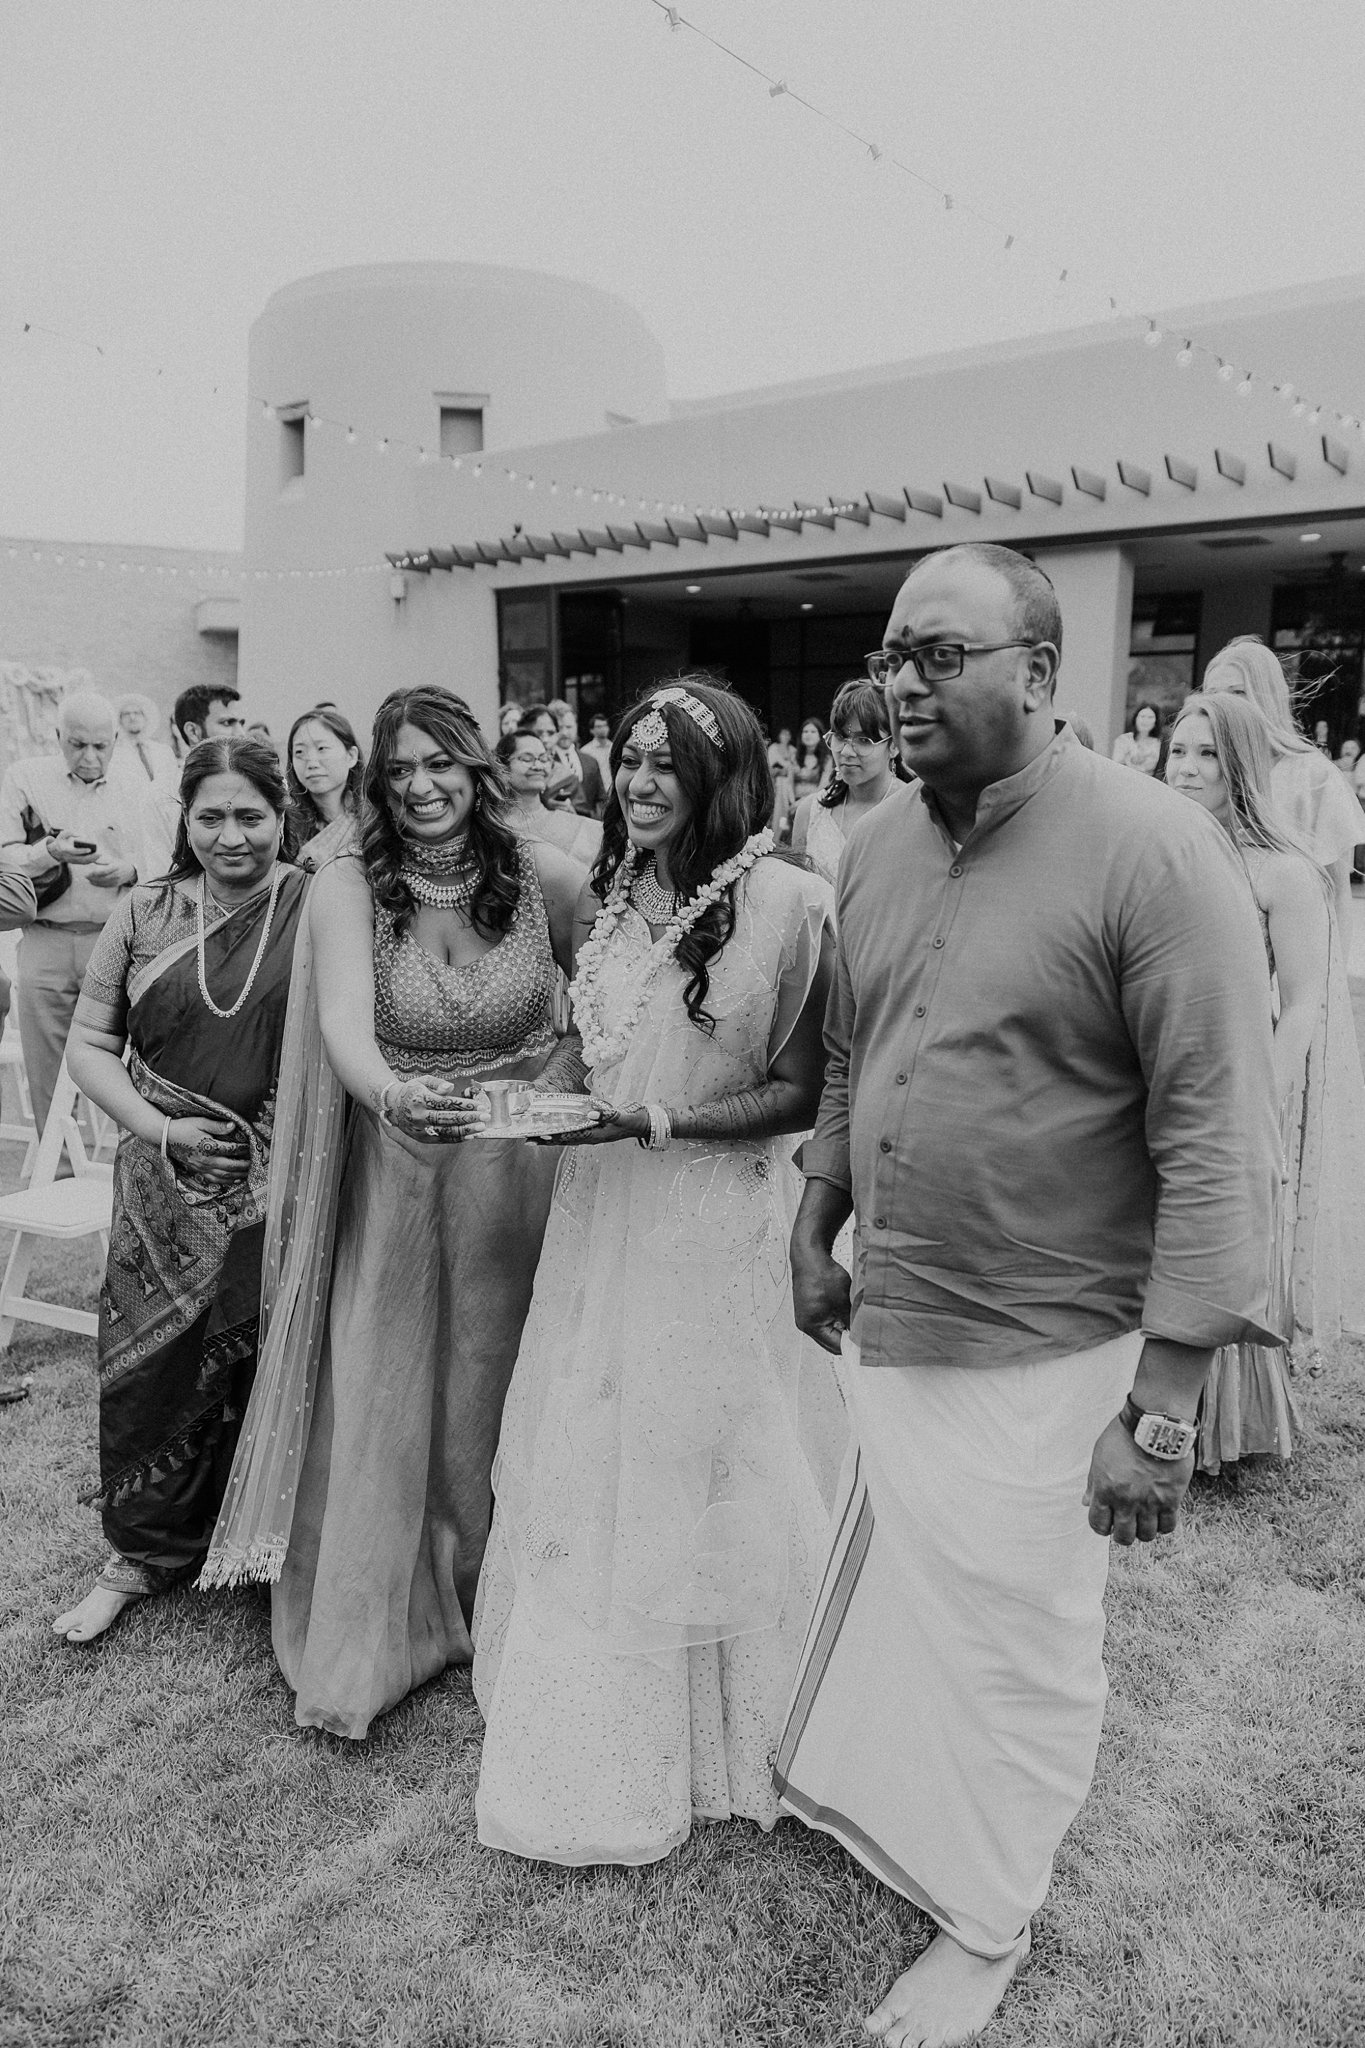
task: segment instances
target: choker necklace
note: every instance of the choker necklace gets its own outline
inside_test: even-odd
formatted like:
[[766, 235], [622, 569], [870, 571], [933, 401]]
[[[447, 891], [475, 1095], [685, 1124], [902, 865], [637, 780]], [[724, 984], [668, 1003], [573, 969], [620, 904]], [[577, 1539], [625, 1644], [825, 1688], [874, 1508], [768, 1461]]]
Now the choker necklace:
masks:
[[440, 842], [430, 843], [404, 838], [402, 842], [402, 866], [436, 877], [452, 877], [472, 870], [477, 863], [471, 851], [469, 834], [467, 830]]
[[649, 866], [636, 872], [631, 878], [629, 894], [632, 907], [652, 926], [665, 925], [673, 918], [678, 905], [678, 892], [666, 889], [659, 883], [652, 857]]
[[[226, 1021], [236, 1016], [246, 1003], [261, 966], [268, 941], [285, 870], [283, 864], [277, 864], [269, 892], [269, 899], [254, 960], [238, 998], [230, 1008], [224, 1010], [213, 1001], [207, 986], [205, 952], [207, 879], [202, 870], [197, 898], [197, 954], [199, 990], [204, 1004], [215, 1017]], [[216, 909], [224, 907], [214, 899]], [[224, 916], [230, 916], [233, 912], [225, 911]]]
[[469, 832], [465, 831], [445, 841], [429, 844], [405, 840], [400, 866], [400, 878], [415, 901], [437, 909], [468, 912], [477, 884], [480, 863], [470, 850]]

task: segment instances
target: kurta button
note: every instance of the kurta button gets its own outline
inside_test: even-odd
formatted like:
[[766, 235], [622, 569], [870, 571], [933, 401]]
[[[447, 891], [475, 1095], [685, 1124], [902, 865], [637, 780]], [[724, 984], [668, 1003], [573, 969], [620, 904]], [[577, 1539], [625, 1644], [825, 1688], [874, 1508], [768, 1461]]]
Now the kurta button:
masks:
[[885, 1216], [878, 1216], [874, 1218], [874, 1227], [878, 1229], [885, 1229], [887, 1226], [887, 1220]]
[[934, 937], [932, 944], [934, 949], [940, 949], [944, 946], [945, 942], [942, 936]]
[[908, 1074], [902, 1071], [895, 1076], [896, 1085], [905, 1085], [908, 1081]]
[[892, 1149], [892, 1143], [888, 1138], [883, 1138], [880, 1142], [879, 1150], [883, 1153], [889, 1153]]
[[925, 1016], [927, 1007], [923, 1004], [919, 1004], [914, 1007], [913, 1015], [917, 1018], [921, 1018]]
[[950, 876], [957, 878], [962, 875], [963, 869], [960, 864], [955, 864], [950, 869]]

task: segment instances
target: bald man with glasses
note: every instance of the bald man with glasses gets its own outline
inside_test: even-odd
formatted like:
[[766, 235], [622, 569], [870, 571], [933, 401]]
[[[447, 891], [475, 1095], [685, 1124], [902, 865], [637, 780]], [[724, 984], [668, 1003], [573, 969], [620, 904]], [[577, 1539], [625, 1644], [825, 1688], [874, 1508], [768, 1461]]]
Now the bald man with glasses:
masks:
[[[830, 1062], [791, 1250], [797, 1322], [836, 1354], [855, 1434], [831, 1553], [774, 1773], [782, 1802], [936, 1920], [940, 1932], [868, 2019], [869, 2030], [899, 2048], [967, 2041], [987, 2023], [1024, 1955], [1057, 1847], [1093, 1776], [1106, 1690], [1102, 1652], [1108, 1547], [1172, 1531], [1192, 1470], [1193, 1418], [1214, 1346], [1282, 1338], [1268, 1322], [1272, 1187], [1279, 1168], [1264, 951], [1248, 879], [1229, 840], [1206, 813], [1086, 750], [1053, 712], [1062, 623], [1049, 579], [1014, 550], [969, 545], [926, 557], [903, 585], [870, 674], [887, 684], [905, 761], [919, 778], [849, 836], [837, 878], [838, 966], [825, 1029]], [[831, 1248], [851, 1210], [857, 1218], [853, 1274], [836, 1265]]]
[[79, 692], [64, 699], [58, 714], [59, 755], [24, 758], [13, 763], [0, 786], [0, 839], [10, 866], [27, 875], [36, 892], [36, 914], [20, 940], [17, 973], [19, 1029], [37, 1128], [45, 1126], [85, 969], [97, 937], [116, 906], [134, 885], [146, 861], [143, 796], [128, 778], [110, 773], [117, 729], [112, 704], [93, 692]]

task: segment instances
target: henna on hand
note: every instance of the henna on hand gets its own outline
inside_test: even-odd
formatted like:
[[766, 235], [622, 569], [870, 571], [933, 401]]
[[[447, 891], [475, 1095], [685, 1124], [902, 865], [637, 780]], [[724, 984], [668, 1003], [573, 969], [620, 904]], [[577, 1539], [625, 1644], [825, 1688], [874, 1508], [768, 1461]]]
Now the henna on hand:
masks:
[[790, 1121], [799, 1110], [803, 1093], [794, 1083], [772, 1078], [757, 1087], [745, 1089], [710, 1102], [678, 1108], [667, 1105], [674, 1139], [732, 1141], [747, 1138], [771, 1136], [788, 1128], [803, 1127]]
[[559, 1040], [532, 1088], [532, 1092], [587, 1094], [587, 1070], [583, 1054], [582, 1039], [576, 1030], [572, 1030]]

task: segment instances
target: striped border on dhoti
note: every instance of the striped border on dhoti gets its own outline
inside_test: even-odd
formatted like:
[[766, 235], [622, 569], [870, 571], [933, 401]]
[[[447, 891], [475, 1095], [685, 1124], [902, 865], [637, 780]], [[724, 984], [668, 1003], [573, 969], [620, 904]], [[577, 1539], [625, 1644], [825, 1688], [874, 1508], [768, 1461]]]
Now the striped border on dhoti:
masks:
[[797, 1683], [774, 1764], [774, 1785], [780, 1797], [788, 1797], [788, 1772], [843, 1627], [870, 1545], [876, 1518], [862, 1473], [862, 1459], [859, 1451], [850, 1488], [810, 1622], [798, 1672]]

